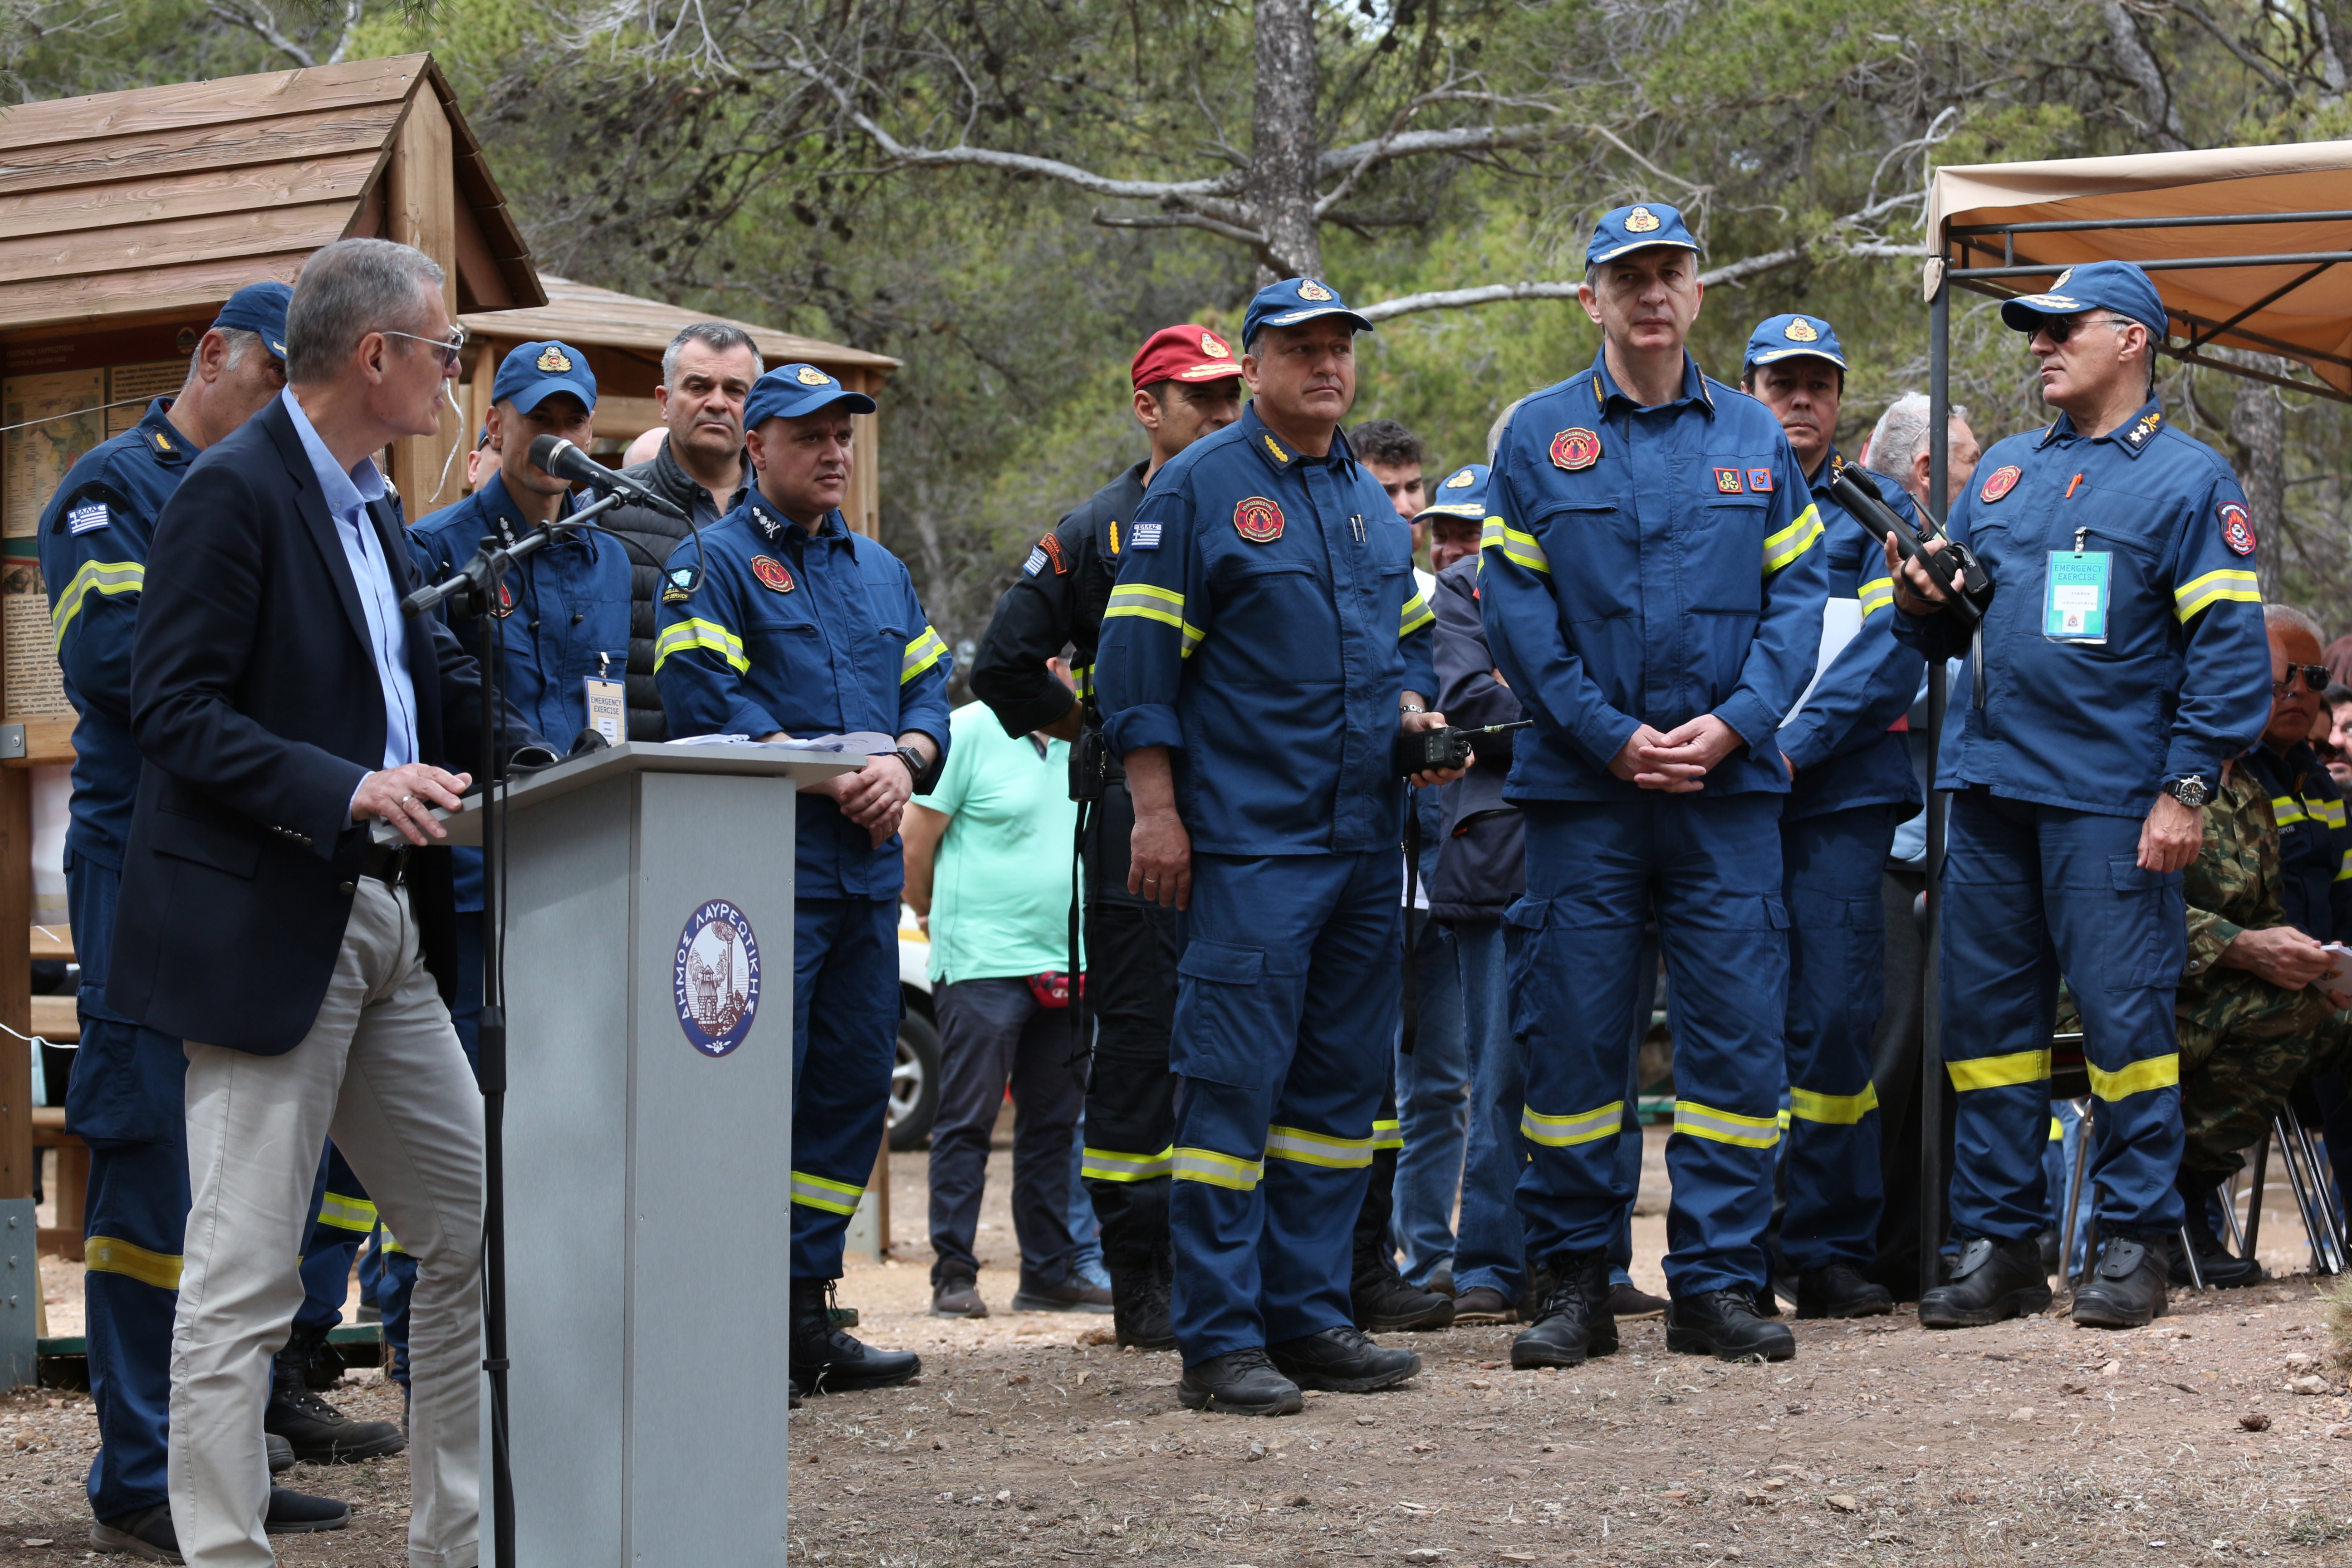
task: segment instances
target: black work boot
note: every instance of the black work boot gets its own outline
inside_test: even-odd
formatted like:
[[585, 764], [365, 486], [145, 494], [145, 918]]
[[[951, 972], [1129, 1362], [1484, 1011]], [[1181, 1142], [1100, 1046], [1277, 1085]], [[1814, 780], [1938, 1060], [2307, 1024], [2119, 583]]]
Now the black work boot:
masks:
[[94, 1521], [90, 1532], [90, 1543], [97, 1552], [113, 1554], [126, 1554], [149, 1562], [176, 1564], [183, 1563], [168, 1502]]
[[1667, 1349], [1675, 1352], [1710, 1355], [1728, 1363], [1758, 1358], [1767, 1361], [1784, 1361], [1795, 1356], [1795, 1337], [1786, 1326], [1759, 1314], [1754, 1295], [1747, 1289], [1730, 1288], [1671, 1297], [1665, 1318]]
[[2011, 1318], [2047, 1310], [2053, 1295], [2042, 1269], [2040, 1246], [2034, 1237], [2001, 1240], [1967, 1237], [1948, 1281], [1926, 1290], [1917, 1310], [1921, 1326], [1931, 1329], [1984, 1326]]
[[1605, 1250], [1556, 1254], [1541, 1275], [1547, 1289], [1537, 1305], [1530, 1326], [1515, 1338], [1510, 1357], [1514, 1369], [1580, 1366], [1590, 1356], [1612, 1354], [1620, 1347], [1616, 1321], [1609, 1308], [1612, 1290]]
[[1818, 1268], [1800, 1270], [1797, 1280], [1795, 1316], [1801, 1320], [1857, 1318], [1892, 1313], [1893, 1293], [1885, 1287], [1868, 1280], [1852, 1265], [1840, 1261]]
[[264, 1415], [264, 1431], [283, 1438], [301, 1463], [346, 1464], [400, 1452], [406, 1447], [406, 1437], [398, 1426], [389, 1422], [354, 1421], [307, 1385], [303, 1375], [325, 1331], [296, 1328], [274, 1361], [272, 1391]]
[[1449, 1328], [1454, 1321], [1453, 1298], [1411, 1285], [1396, 1267], [1390, 1233], [1396, 1151], [1376, 1151], [1371, 1176], [1352, 1233], [1351, 1309], [1357, 1328], [1372, 1331], [1410, 1331]]
[[291, 1447], [284, 1438], [273, 1433], [264, 1433], [268, 1472], [275, 1476], [293, 1468], [297, 1461]]
[[960, 1268], [941, 1271], [933, 1282], [930, 1315], [944, 1317], [979, 1319], [989, 1317], [989, 1310], [978, 1292], [976, 1278]]
[[1362, 1331], [1351, 1326], [1339, 1326], [1268, 1347], [1268, 1356], [1276, 1368], [1299, 1387], [1342, 1393], [1365, 1393], [1393, 1386], [1416, 1375], [1423, 1367], [1419, 1355], [1412, 1351], [1381, 1347]]
[[1172, 1328], [1171, 1285], [1166, 1258], [1122, 1266], [1106, 1265], [1111, 1272], [1115, 1342], [1153, 1352], [1176, 1348]]
[[300, 1493], [273, 1485], [269, 1489], [268, 1509], [265, 1517], [265, 1533], [271, 1535], [311, 1533], [344, 1529], [350, 1523], [352, 1512], [348, 1505], [336, 1500]]
[[1045, 1286], [1024, 1275], [1012, 1300], [1012, 1310], [1021, 1312], [1075, 1312], [1109, 1315], [1115, 1311], [1114, 1293], [1106, 1288], [1097, 1287], [1074, 1275], [1056, 1284]]
[[1265, 1349], [1250, 1348], [1210, 1358], [1185, 1370], [1178, 1386], [1179, 1403], [1186, 1408], [1246, 1415], [1275, 1415], [1296, 1414], [1304, 1408], [1300, 1389], [1274, 1367]]
[[341, 1382], [347, 1366], [339, 1350], [322, 1332], [310, 1343], [303, 1372], [304, 1382], [310, 1389], [322, 1392], [335, 1388]]
[[806, 1395], [896, 1386], [905, 1384], [921, 1371], [920, 1359], [912, 1352], [877, 1350], [867, 1346], [834, 1324], [828, 1309], [833, 1281], [795, 1277], [790, 1283], [788, 1357], [791, 1381]]
[[2071, 1315], [2076, 1324], [2106, 1328], [2141, 1328], [2168, 1310], [2168, 1269], [2162, 1247], [2137, 1237], [2113, 1235], [2105, 1238], [2090, 1280], [2077, 1290]]

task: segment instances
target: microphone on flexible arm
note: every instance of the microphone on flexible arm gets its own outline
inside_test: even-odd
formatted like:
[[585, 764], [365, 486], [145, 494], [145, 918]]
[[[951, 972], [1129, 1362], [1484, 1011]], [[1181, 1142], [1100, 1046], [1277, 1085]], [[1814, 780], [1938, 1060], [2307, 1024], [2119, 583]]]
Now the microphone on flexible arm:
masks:
[[530, 463], [550, 475], [616, 495], [633, 504], [642, 505], [673, 520], [690, 521], [688, 514], [665, 498], [605, 467], [567, 440], [549, 434], [534, 437], [528, 451]]

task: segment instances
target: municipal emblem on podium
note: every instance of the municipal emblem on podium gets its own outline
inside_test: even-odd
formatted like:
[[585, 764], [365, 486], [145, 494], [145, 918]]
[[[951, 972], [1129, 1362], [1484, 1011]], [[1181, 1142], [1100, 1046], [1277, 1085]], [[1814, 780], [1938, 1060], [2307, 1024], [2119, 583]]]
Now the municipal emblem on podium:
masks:
[[551, 344], [543, 350], [534, 363], [540, 371], [554, 374], [569, 373], [574, 368], [573, 362], [557, 346]]
[[1233, 519], [1234, 524], [1242, 538], [1253, 543], [1267, 542], [1280, 538], [1284, 529], [1284, 517], [1277, 504], [1267, 497], [1253, 496], [1237, 503]]
[[741, 1044], [752, 1026], [760, 998], [761, 971], [756, 939], [746, 916], [728, 900], [715, 899], [698, 907], [684, 927], [677, 950], [674, 969], [674, 1003], [682, 1031], [695, 1049], [712, 1058], [725, 1057]]
[[1314, 279], [1305, 279], [1300, 282], [1297, 291], [1299, 298], [1306, 300], [1317, 302], [1329, 301], [1335, 297], [1328, 289]]
[[1549, 457], [1555, 466], [1565, 471], [1577, 471], [1591, 468], [1601, 454], [1601, 441], [1594, 431], [1580, 426], [1558, 432], [1550, 445]]

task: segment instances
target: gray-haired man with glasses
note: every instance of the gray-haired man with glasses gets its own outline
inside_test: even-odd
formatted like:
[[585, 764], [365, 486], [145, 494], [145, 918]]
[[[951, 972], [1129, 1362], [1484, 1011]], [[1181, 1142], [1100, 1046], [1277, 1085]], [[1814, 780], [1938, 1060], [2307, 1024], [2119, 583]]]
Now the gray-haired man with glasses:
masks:
[[[160, 520], [132, 656], [131, 722], [145, 764], [127, 850], [108, 1003], [125, 1016], [186, 1041], [185, 1140], [193, 1193], [173, 1337], [168, 1485], [181, 1557], [203, 1568], [265, 1568], [273, 1562], [263, 1510], [268, 1486], [260, 1422], [271, 1362], [303, 1292], [297, 1268], [320, 1148], [330, 1134], [419, 1267], [412, 1307], [411, 1564], [470, 1568], [478, 1562], [479, 1262], [483, 1184], [481, 1102], [446, 1010], [456, 974], [451, 867], [431, 809], [458, 805], [481, 725], [478, 672], [444, 626], [400, 613], [415, 574], [373, 456], [394, 439], [435, 432], [457, 345], [436, 264], [418, 250], [379, 239], [329, 245], [305, 266], [288, 311], [286, 392], [194, 463]], [[380, 819], [406, 841], [387, 850], [370, 836]], [[533, 739], [505, 711], [509, 747]]]

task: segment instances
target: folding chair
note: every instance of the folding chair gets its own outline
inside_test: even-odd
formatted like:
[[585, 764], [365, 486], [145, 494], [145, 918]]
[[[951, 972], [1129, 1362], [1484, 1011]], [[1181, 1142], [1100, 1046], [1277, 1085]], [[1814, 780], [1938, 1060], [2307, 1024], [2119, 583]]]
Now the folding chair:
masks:
[[[2069, 1291], [2076, 1288], [2076, 1278], [2073, 1271], [2074, 1229], [2079, 1209], [2082, 1185], [2095, 1128], [2097, 1100], [2091, 1093], [2082, 1032], [2053, 1035], [2051, 1095], [2074, 1102], [2080, 1120], [2076, 1159], [2071, 1164], [2061, 1239], [2061, 1284]], [[2188, 1262], [2192, 1288], [2201, 1292], [2208, 1289], [2188, 1226], [2184, 1223], [2179, 1231], [2182, 1252]], [[2084, 1237], [2084, 1256], [2086, 1271], [2097, 1250], [2095, 1214]]]

